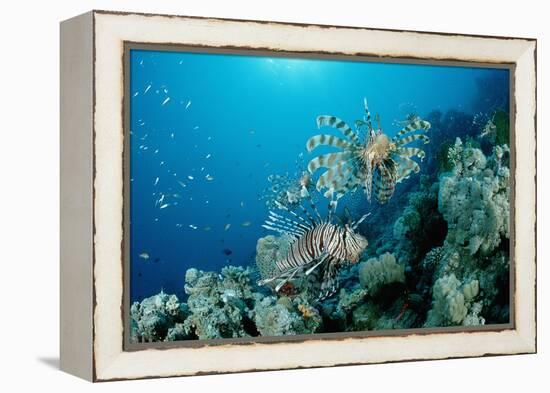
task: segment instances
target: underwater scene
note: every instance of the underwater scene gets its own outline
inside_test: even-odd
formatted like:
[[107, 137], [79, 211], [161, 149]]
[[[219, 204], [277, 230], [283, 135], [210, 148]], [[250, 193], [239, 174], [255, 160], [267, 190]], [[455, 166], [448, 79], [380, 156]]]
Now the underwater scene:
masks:
[[127, 200], [129, 204], [129, 333], [131, 343], [257, 337], [502, 324], [510, 323], [510, 70], [497, 68], [275, 56], [166, 50], [130, 49], [128, 74], [129, 120], [125, 134], [129, 139]]

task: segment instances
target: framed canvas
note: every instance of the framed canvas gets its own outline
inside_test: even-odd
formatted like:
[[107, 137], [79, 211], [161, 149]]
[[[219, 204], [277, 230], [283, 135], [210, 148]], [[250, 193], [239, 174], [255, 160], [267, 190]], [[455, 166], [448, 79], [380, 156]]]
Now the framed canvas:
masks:
[[97, 381], [527, 353], [536, 352], [536, 40], [348, 27], [93, 11], [61, 23], [61, 369], [89, 380]]

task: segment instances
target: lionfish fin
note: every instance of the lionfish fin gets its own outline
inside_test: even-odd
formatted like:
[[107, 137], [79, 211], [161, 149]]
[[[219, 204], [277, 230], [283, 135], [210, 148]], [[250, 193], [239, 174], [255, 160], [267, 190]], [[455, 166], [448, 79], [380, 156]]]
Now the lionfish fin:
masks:
[[425, 153], [422, 149], [414, 147], [400, 147], [398, 148], [397, 149], [397, 153], [402, 156], [407, 157], [407, 158], [415, 156], [421, 159], [421, 160], [425, 157]]
[[288, 235], [294, 238], [295, 239], [299, 237], [300, 235], [289, 230], [285, 228], [282, 228], [278, 226], [273, 226], [269, 224], [272, 224], [266, 221], [266, 223], [261, 225], [263, 228], [279, 233], [282, 235]]
[[308, 193], [305, 197], [308, 201], [309, 202], [309, 206], [311, 209], [315, 214], [317, 218], [317, 222], [321, 223], [323, 219], [320, 213], [317, 208], [317, 207], [310, 194]]
[[347, 183], [348, 179], [352, 175], [353, 171], [350, 161], [341, 161], [336, 165], [330, 168], [321, 175], [317, 181], [316, 185], [318, 190], [325, 188], [334, 188], [336, 191], [341, 186]]
[[279, 292], [279, 291], [283, 286], [285, 284], [289, 281], [295, 276], [297, 272], [301, 270], [301, 267], [296, 267], [287, 278], [286, 276], [280, 283], [279, 282], [275, 288], [275, 292]]
[[317, 125], [319, 129], [323, 126], [328, 126], [333, 127], [339, 130], [345, 136], [351, 140], [355, 144], [360, 144], [359, 137], [344, 121], [337, 117], [329, 115], [322, 115], [317, 117]]
[[388, 159], [376, 167], [374, 175], [373, 184], [374, 193], [378, 202], [382, 204], [386, 203], [393, 195], [395, 188], [397, 177], [397, 172], [396, 163], [392, 159]]
[[364, 98], [365, 119], [365, 121], [370, 131], [372, 128], [371, 115], [369, 110], [368, 107], [368, 103], [366, 98]]
[[308, 165], [308, 172], [313, 173], [318, 169], [323, 167], [328, 168], [334, 167], [339, 163], [343, 161], [347, 161], [351, 156], [351, 151], [344, 151], [340, 152], [337, 152], [320, 155], [311, 160]]
[[424, 144], [428, 144], [430, 140], [429, 137], [424, 134], [414, 134], [410, 135], [407, 135], [400, 139], [395, 139], [395, 143], [399, 146], [403, 146], [417, 140], [423, 140]]
[[327, 254], [325, 254], [320, 257], [320, 260], [307, 270], [306, 269], [305, 275], [308, 276], [318, 267], [326, 261], [329, 257], [329, 255]]
[[414, 121], [410, 122], [404, 128], [399, 131], [393, 139], [396, 141], [403, 135], [414, 131], [427, 131], [431, 128], [431, 124], [427, 121], [426, 121], [419, 119]]
[[[300, 224], [305, 230], [309, 230], [319, 223], [307, 210], [302, 204], [298, 204], [303, 214], [307, 219], [305, 219], [300, 215], [289, 209], [278, 201], [275, 201], [275, 205], [280, 209], [285, 211], [297, 218], [301, 222]], [[270, 214], [277, 216], [281, 219], [284, 219], [284, 216], [278, 215], [270, 210]], [[290, 222], [298, 223], [294, 221], [286, 219]]]
[[336, 263], [331, 259], [327, 261], [326, 267], [324, 271], [320, 292], [318, 299], [320, 301], [325, 299], [333, 295], [336, 291], [338, 287], [338, 275], [339, 269]]
[[418, 163], [407, 157], [402, 157], [401, 161], [398, 165], [396, 182], [400, 182], [403, 180], [408, 178], [411, 172], [418, 173], [420, 170]]
[[351, 229], [355, 231], [358, 227], [371, 213], [369, 212], [361, 217], [361, 218], [356, 221], [351, 223], [350, 225]]
[[343, 149], [353, 149], [354, 145], [348, 141], [333, 135], [327, 134], [321, 134], [311, 137], [306, 143], [306, 149], [310, 152], [319, 146], [328, 146]]
[[271, 221], [266, 220], [265, 224], [271, 227], [277, 227], [281, 229], [287, 230], [290, 234], [294, 234], [300, 236], [306, 233], [306, 232], [312, 228], [283, 216], [277, 215], [276, 213], [269, 211], [269, 218]]

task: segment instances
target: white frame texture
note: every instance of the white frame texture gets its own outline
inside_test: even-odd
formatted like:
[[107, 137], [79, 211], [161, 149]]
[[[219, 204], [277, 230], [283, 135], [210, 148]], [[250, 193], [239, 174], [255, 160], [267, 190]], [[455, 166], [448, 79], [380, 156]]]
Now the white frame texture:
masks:
[[[71, 373], [93, 381], [189, 375], [213, 373], [329, 366], [536, 352], [536, 39], [487, 37], [280, 23], [93, 11], [63, 22], [61, 26], [61, 292], [61, 368]], [[342, 338], [335, 340], [308, 339], [304, 342], [254, 343], [250, 345], [231, 344], [211, 346], [124, 351], [123, 346], [123, 222], [123, 58], [125, 42], [256, 49], [306, 53], [326, 53], [379, 56], [393, 58], [515, 64], [514, 80], [515, 120], [515, 182], [514, 205], [516, 210], [514, 248], [515, 271], [514, 327], [503, 331], [447, 332], [399, 336]]]

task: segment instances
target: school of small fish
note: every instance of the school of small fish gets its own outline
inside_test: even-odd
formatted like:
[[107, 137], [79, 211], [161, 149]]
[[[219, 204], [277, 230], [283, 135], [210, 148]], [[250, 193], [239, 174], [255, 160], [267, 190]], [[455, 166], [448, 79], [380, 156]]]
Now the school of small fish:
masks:
[[[152, 184], [158, 190], [153, 193], [155, 206], [160, 210], [169, 210], [179, 205], [174, 199], [182, 199], [182, 195], [172, 192], [173, 188], [169, 185], [172, 181], [161, 175], [154, 177]], [[132, 97], [138, 99], [153, 91], [153, 95], [164, 95], [160, 102], [161, 107], [167, 106], [171, 101], [173, 97], [168, 96], [168, 87], [163, 85], [157, 88], [155, 88], [153, 83], [148, 83], [142, 91], [135, 91]], [[139, 150], [145, 153], [150, 151], [154, 154], [158, 154], [161, 150], [155, 146], [151, 146], [146, 142], [150, 133], [145, 133], [138, 139], [143, 142], [139, 145]], [[177, 178], [177, 173], [168, 168], [166, 170], [167, 174], [174, 178], [181, 189], [189, 189], [189, 183]], [[192, 104], [192, 99], [178, 101], [183, 105], [185, 111], [189, 111]], [[215, 178], [211, 173], [207, 173], [204, 177], [204, 181], [209, 182], [214, 182]], [[243, 228], [247, 228], [252, 226], [252, 221], [245, 220], [239, 225]], [[220, 228], [224, 231], [229, 231], [232, 225], [232, 222], [227, 222]], [[186, 177], [189, 182], [197, 181], [195, 174], [187, 174]], [[138, 255], [142, 260], [148, 260], [150, 257], [148, 253], [144, 252]], [[138, 119], [137, 123], [139, 127], [143, 127], [147, 124], [144, 119]], [[207, 232], [216, 228], [210, 225], [206, 225], [201, 228]], [[200, 227], [194, 224], [188, 224], [187, 227], [192, 230], [196, 230]], [[208, 152], [204, 157], [205, 160], [212, 160], [213, 154]], [[166, 167], [166, 161], [162, 160], [158, 162], [159, 167]], [[176, 139], [176, 132], [169, 132], [170, 139]], [[197, 131], [201, 127], [198, 125], [193, 125], [192, 130]], [[178, 228], [185, 227], [181, 222], [174, 225]], [[239, 201], [240, 208], [244, 208], [244, 201]], [[203, 166], [198, 171], [205, 172], [207, 167]], [[256, 130], [249, 130], [249, 135], [254, 135]], [[209, 200], [205, 198], [204, 202], [206, 205], [211, 204]], [[154, 223], [159, 221], [159, 217], [153, 217]], [[193, 202], [193, 197], [189, 195], [188, 200]], [[207, 141], [211, 141], [213, 137], [207, 136]], [[195, 144], [195, 149], [199, 146]], [[132, 177], [131, 182], [135, 181]], [[143, 66], [143, 60], [140, 64]], [[135, 134], [131, 132], [132, 137]], [[157, 191], [164, 189], [166, 191]], [[182, 204], [179, 206], [186, 206]]]

